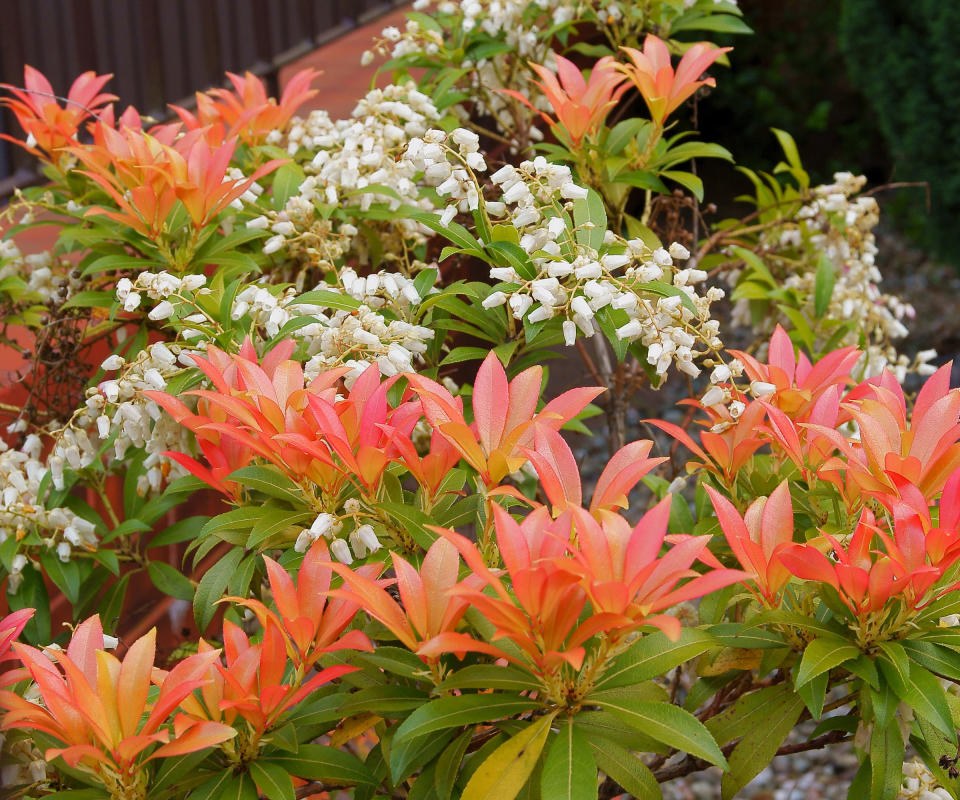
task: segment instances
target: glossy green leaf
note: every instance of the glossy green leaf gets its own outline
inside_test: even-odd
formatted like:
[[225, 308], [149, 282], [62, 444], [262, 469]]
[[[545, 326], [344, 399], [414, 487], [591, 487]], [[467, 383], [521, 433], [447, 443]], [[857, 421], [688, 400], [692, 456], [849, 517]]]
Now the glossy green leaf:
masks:
[[669, 703], [602, 699], [595, 704], [606, 709], [644, 734], [672, 747], [703, 759], [713, 764], [726, 768], [727, 762], [710, 732], [690, 713]]
[[524, 691], [538, 686], [536, 679], [527, 671], [511, 665], [501, 666], [490, 664], [477, 664], [467, 666], [452, 673], [437, 687], [439, 691], [467, 688]]
[[754, 724], [746, 731], [729, 756], [729, 772], [725, 773], [722, 780], [722, 794], [723, 800], [732, 798], [771, 762], [780, 746], [797, 722], [804, 707], [804, 702], [786, 683], [754, 693], [763, 695], [762, 714], [754, 717]]
[[493, 721], [510, 717], [537, 707], [539, 703], [529, 698], [511, 694], [467, 694], [458, 696], [444, 697], [425, 704], [412, 713], [400, 726], [394, 738], [395, 743], [408, 739], [422, 736], [436, 730]]
[[147, 566], [147, 571], [151, 581], [155, 587], [168, 596], [189, 602], [193, 600], [194, 594], [194, 586], [192, 581], [175, 567], [160, 561], [150, 561]]
[[603, 201], [599, 194], [591, 188], [586, 198], [574, 200], [574, 223], [577, 229], [576, 236], [577, 242], [599, 251], [603, 245], [604, 237], [607, 227], [607, 217]]
[[346, 717], [365, 712], [373, 712], [381, 716], [389, 715], [389, 712], [405, 711], [418, 708], [426, 703], [429, 699], [426, 693], [412, 687], [396, 685], [386, 685], [367, 688], [351, 694], [340, 708], [340, 712]]
[[832, 296], [836, 278], [835, 272], [832, 261], [825, 254], [821, 254], [816, 273], [814, 291], [814, 311], [818, 318], [823, 317], [829, 306]]
[[905, 751], [904, 742], [898, 725], [892, 724], [882, 728], [874, 728], [870, 743], [870, 800], [894, 800], [899, 793], [902, 777], [902, 769]]
[[249, 762], [250, 774], [260, 791], [270, 800], [295, 800], [296, 795], [292, 779], [284, 767], [269, 760], [259, 759]]
[[674, 641], [661, 632], [645, 635], [614, 661], [597, 684], [597, 688], [612, 688], [636, 684], [665, 674], [677, 666], [686, 662], [708, 650], [715, 644], [713, 637], [706, 631], [695, 628], [682, 628], [680, 638]]
[[543, 767], [540, 786], [542, 800], [596, 800], [598, 792], [597, 767], [587, 739], [576, 727], [574, 718], [567, 718], [560, 723], [558, 734], [551, 739]]
[[610, 740], [597, 737], [587, 737], [598, 767], [632, 796], [646, 800], [661, 800], [662, 792], [659, 784], [651, 771], [634, 752]]
[[217, 610], [216, 604], [221, 598], [230, 580], [238, 566], [244, 554], [242, 549], [235, 548], [229, 551], [204, 574], [198, 583], [194, 597], [194, 616], [200, 633], [204, 632], [212, 620]]
[[437, 760], [435, 775], [435, 789], [440, 800], [450, 800], [463, 759], [472, 738], [472, 730], [467, 730], [454, 740], [443, 752]]
[[801, 686], [822, 673], [858, 657], [860, 652], [856, 646], [844, 640], [829, 638], [816, 638], [805, 647], [796, 679], [796, 686]]
[[279, 753], [271, 755], [269, 761], [282, 768], [290, 775], [309, 780], [318, 780], [341, 784], [370, 784], [376, 782], [362, 761], [350, 753], [340, 749], [316, 744], [301, 744], [296, 754]]

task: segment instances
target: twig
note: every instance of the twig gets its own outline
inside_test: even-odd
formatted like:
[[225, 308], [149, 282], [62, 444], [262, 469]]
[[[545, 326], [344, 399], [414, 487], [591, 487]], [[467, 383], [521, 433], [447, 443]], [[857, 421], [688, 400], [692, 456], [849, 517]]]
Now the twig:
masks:
[[880, 192], [895, 189], [904, 188], [923, 187], [925, 190], [925, 199], [926, 211], [929, 213], [931, 209], [931, 193], [929, 181], [901, 181], [899, 182], [892, 182], [878, 186], [866, 192], [862, 192], [860, 196], [864, 196], [869, 197]]
[[[664, 783], [686, 775], [706, 769], [712, 766], [709, 762], [688, 755], [678, 763], [669, 767], [651, 768], [658, 783]], [[819, 737], [804, 742], [780, 746], [774, 757], [813, 750], [850, 740], [852, 737], [845, 731], [832, 731]], [[610, 800], [624, 792], [623, 788], [608, 777], [599, 788], [599, 800]], [[725, 757], [730, 755], [737, 743], [732, 742], [727, 744], [721, 749]]]

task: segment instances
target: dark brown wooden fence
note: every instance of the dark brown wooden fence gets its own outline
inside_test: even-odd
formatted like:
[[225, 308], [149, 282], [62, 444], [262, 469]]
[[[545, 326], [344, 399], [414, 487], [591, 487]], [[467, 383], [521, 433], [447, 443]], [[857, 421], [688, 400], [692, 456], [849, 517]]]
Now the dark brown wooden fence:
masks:
[[[29, 64], [47, 75], [56, 91], [65, 93], [74, 77], [87, 70], [115, 74], [108, 89], [120, 97], [119, 111], [130, 104], [158, 119], [167, 116], [167, 103], [189, 102], [195, 91], [223, 83], [225, 71], [251, 70], [265, 78], [274, 93], [279, 68], [335, 36], [401, 4], [406, 0], [1, 0], [0, 5], [0, 81], [21, 86], [23, 65]], [[32, 159], [13, 144], [0, 140], [0, 197], [35, 178]], [[7, 112], [0, 114], [0, 131], [21, 135], [14, 118]]]

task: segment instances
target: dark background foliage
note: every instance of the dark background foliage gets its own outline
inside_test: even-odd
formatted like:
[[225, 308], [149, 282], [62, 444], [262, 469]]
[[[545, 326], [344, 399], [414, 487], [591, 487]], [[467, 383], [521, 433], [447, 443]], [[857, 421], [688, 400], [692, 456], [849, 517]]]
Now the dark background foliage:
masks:
[[[925, 188], [902, 188], [883, 193], [883, 208], [918, 244], [941, 257], [960, 264], [960, 258], [951, 242], [960, 210], [960, 60], [956, 51], [960, 36], [960, 3], [949, 0], [818, 0], [814, 2], [772, 2], [768, 0], [741, 0], [740, 7], [756, 35], [730, 37], [732, 70], [714, 69], [719, 83], [707, 102], [698, 104], [699, 124], [705, 138], [728, 146], [740, 165], [769, 170], [781, 156], [770, 127], [784, 128], [794, 136], [814, 182], [826, 182], [835, 170], [848, 170], [865, 174], [873, 186], [890, 182], [928, 181], [931, 207], [927, 209]], [[746, 181], [731, 194], [748, 189]]]

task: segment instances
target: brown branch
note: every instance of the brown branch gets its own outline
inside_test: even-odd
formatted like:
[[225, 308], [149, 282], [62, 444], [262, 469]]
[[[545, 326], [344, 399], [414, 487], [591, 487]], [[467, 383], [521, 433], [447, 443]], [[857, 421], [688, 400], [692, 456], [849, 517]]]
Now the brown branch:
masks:
[[881, 192], [894, 189], [923, 187], [925, 190], [925, 197], [926, 211], [929, 213], [931, 209], [931, 193], [929, 181], [901, 181], [899, 182], [892, 182], [875, 187], [868, 191], [864, 192], [859, 195], [869, 197]]
[[587, 350], [582, 340], [578, 337], [576, 340], [576, 346], [579, 353], [591, 375], [595, 381], [597, 386], [607, 387], [607, 383], [600, 374], [593, 360]]
[[[668, 767], [651, 767], [657, 783], [664, 783], [689, 774], [707, 769], [713, 765], [706, 761], [689, 755], [676, 764]], [[830, 745], [848, 741], [852, 738], [846, 731], [832, 731], [819, 737], [803, 742], [781, 746], [773, 757], [820, 749]], [[599, 800], [609, 800], [624, 793], [624, 789], [609, 777], [600, 785]], [[732, 741], [721, 749], [725, 757], [730, 755], [737, 743]]]

